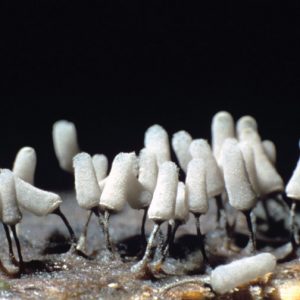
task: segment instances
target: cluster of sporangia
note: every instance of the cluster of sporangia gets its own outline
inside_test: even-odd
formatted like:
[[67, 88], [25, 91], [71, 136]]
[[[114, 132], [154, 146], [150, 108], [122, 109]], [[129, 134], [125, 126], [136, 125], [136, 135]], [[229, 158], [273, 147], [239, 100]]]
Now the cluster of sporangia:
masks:
[[[258, 200], [262, 201], [271, 195], [292, 198], [291, 219], [294, 220], [296, 200], [300, 200], [300, 162], [297, 166], [286, 188], [275, 167], [276, 151], [274, 144], [268, 140], [261, 140], [255, 119], [249, 116], [241, 117], [235, 126], [232, 116], [227, 112], [219, 112], [213, 118], [211, 127], [212, 137], [212, 146], [205, 139], [193, 139], [187, 131], [179, 131], [173, 135], [171, 143], [179, 164], [185, 175], [185, 183], [178, 180], [179, 167], [170, 158], [170, 144], [168, 134], [163, 127], [154, 124], [145, 132], [144, 145], [138, 156], [134, 153], [120, 153], [115, 156], [108, 174], [108, 161], [105, 155], [97, 154], [92, 157], [88, 154], [79, 150], [76, 129], [73, 123], [62, 121], [56, 122], [53, 127], [53, 139], [55, 152], [61, 168], [74, 174], [75, 180], [76, 199], [80, 207], [91, 211], [78, 242], [67, 220], [60, 210], [61, 198], [56, 194], [41, 190], [33, 186], [33, 182], [36, 163], [36, 155], [33, 148], [25, 147], [18, 152], [12, 171], [2, 168], [0, 175], [1, 216], [9, 246], [10, 257], [13, 263], [18, 264], [21, 271], [23, 262], [15, 225], [21, 221], [19, 206], [39, 216], [43, 216], [53, 213], [58, 214], [66, 225], [71, 235], [74, 251], [85, 253], [86, 234], [91, 215], [96, 215], [103, 230], [107, 249], [111, 254], [115, 251], [110, 239], [108, 222], [110, 214], [120, 212], [127, 202], [134, 209], [144, 209], [144, 216], [142, 226], [142, 234], [145, 238], [144, 224], [147, 217], [154, 222], [154, 227], [149, 237], [143, 258], [130, 269], [137, 274], [143, 274], [147, 269], [153, 249], [153, 244], [162, 223], [169, 222], [168, 236], [162, 248], [160, 263], [168, 256], [168, 247], [174, 237], [178, 227], [186, 222], [190, 212], [195, 218], [199, 245], [204, 261], [207, 261], [204, 236], [201, 232], [199, 218], [208, 211], [210, 199], [215, 198], [219, 208], [224, 214], [225, 202], [245, 214], [249, 230], [249, 245], [254, 255], [255, 249], [255, 225], [252, 211]], [[211, 286], [216, 292], [223, 293], [240, 284], [271, 271], [275, 268], [276, 258], [268, 252], [237, 260], [227, 265], [217, 267], [211, 273]], [[292, 221], [291, 232], [291, 243], [294, 253], [297, 247], [297, 232]], [[15, 261], [9, 229], [11, 229], [17, 246], [19, 262]]]

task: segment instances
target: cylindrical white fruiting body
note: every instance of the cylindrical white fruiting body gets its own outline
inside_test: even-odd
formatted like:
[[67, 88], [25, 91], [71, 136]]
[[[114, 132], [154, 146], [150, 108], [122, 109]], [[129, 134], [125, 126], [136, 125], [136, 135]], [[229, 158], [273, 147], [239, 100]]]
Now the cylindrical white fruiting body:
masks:
[[224, 176], [226, 190], [228, 195], [229, 203], [235, 208], [242, 211], [246, 211], [251, 209], [255, 206], [256, 202], [256, 195], [250, 183], [243, 158], [242, 153], [239, 147], [238, 143], [236, 139], [226, 139], [223, 146], [222, 151], [222, 155], [221, 157]]
[[263, 140], [262, 143], [263, 148], [266, 155], [269, 159], [270, 161], [273, 165], [276, 164], [277, 153], [275, 144], [270, 140]]
[[220, 111], [222, 112], [219, 112], [213, 117], [211, 130], [212, 138], [212, 145], [213, 153], [218, 163], [220, 163], [220, 157], [222, 146], [226, 138], [231, 138], [235, 137], [235, 133], [234, 122], [233, 118], [230, 113], [229, 113], [225, 111]]
[[109, 176], [106, 177], [99, 182], [98, 182], [100, 190], [103, 191], [106, 181], [108, 177]]
[[189, 211], [195, 214], [205, 214], [208, 210], [208, 199], [206, 185], [206, 174], [205, 162], [201, 159], [194, 159], [189, 162], [187, 170], [186, 181], [185, 180], [186, 188], [186, 194], [189, 207]]
[[96, 176], [92, 159], [88, 153], [83, 152], [78, 154], [73, 158], [73, 162], [75, 181], [76, 198], [79, 206], [85, 209], [91, 209], [99, 205], [99, 201], [101, 193], [98, 182]]
[[130, 193], [130, 186], [131, 176], [135, 176], [135, 167], [137, 159], [135, 153], [131, 152], [132, 153], [120, 153], [114, 158], [110, 172], [108, 176], [105, 180], [105, 184], [100, 198], [100, 205], [102, 209], [108, 210], [112, 212], [118, 212], [122, 210], [127, 200]]
[[159, 165], [166, 161], [170, 161], [170, 150], [169, 139], [168, 134], [164, 128], [159, 125], [154, 125], [150, 127], [149, 127], [145, 133], [144, 142], [145, 147], [154, 153], [156, 157], [157, 163]]
[[148, 213], [148, 217], [155, 222], [162, 222], [170, 220], [174, 217], [176, 197], [177, 193], [178, 177], [178, 169], [175, 163], [169, 161], [162, 163], [159, 167], [158, 177], [156, 187], [154, 191], [153, 198], [149, 207]]
[[253, 149], [254, 154], [255, 164], [257, 175], [257, 179], [259, 190], [259, 195], [264, 196], [276, 192], [282, 192], [284, 189], [284, 185], [283, 181], [281, 177], [276, 170], [274, 166], [270, 161], [266, 155], [263, 148], [260, 137], [257, 132], [250, 128], [246, 128], [241, 132], [240, 139], [242, 141], [246, 141], [250, 143]]
[[153, 193], [154, 192], [157, 180], [158, 173], [158, 169], [155, 156], [152, 152], [145, 148], [144, 148], [140, 151], [138, 163], [139, 161], [139, 172], [138, 179], [139, 181], [145, 189]]
[[239, 138], [242, 131], [246, 128], [250, 128], [257, 132], [258, 128], [256, 120], [252, 116], [246, 115], [247, 116], [243, 116], [237, 121], [236, 125], [236, 129], [237, 137]]
[[17, 203], [15, 184], [14, 175], [10, 170], [6, 169], [1, 169], [0, 174], [0, 199], [1, 207], [1, 221], [5, 224], [10, 225], [14, 225], [20, 222], [22, 216]]
[[224, 294], [237, 287], [248, 283], [249, 282], [265, 275], [268, 273], [273, 272], [276, 266], [276, 257], [269, 253], [262, 253], [257, 255], [236, 260], [226, 265], [219, 266], [212, 271], [210, 276], [212, 289], [216, 292], [220, 294]]
[[99, 182], [104, 179], [107, 175], [108, 167], [108, 161], [107, 157], [103, 154], [95, 154], [94, 156], [93, 154], [92, 160], [95, 172], [98, 182]]
[[79, 152], [79, 148], [77, 140], [77, 134], [75, 125], [71, 122], [65, 120], [61, 120], [54, 123], [52, 132], [54, 148], [56, 156], [59, 162], [60, 167], [64, 170], [69, 172], [73, 172], [72, 160], [75, 155]]
[[36, 153], [33, 147], [24, 147], [19, 150], [19, 151], [16, 156], [13, 167], [13, 173], [18, 177], [31, 184], [34, 184], [34, 178], [37, 160]]
[[183, 130], [182, 130], [175, 133], [172, 138], [172, 147], [175, 153], [180, 166], [185, 173], [186, 173], [187, 169], [187, 166], [189, 162], [192, 158], [190, 154], [189, 149], [192, 139], [191, 135], [187, 132]]
[[174, 220], [184, 223], [188, 220], [189, 216], [189, 208], [187, 200], [186, 193], [185, 185], [183, 182], [179, 182], [178, 185], [177, 189], [177, 193], [175, 207], [175, 211]]
[[140, 151], [138, 163], [139, 165], [139, 170], [138, 181], [135, 176], [131, 176], [130, 190], [132, 191], [128, 200], [131, 207], [135, 209], [141, 209], [145, 208], [149, 206], [152, 199], [153, 193], [156, 185], [158, 173], [158, 169], [155, 154], [148, 149], [144, 148]]
[[251, 185], [253, 188], [256, 194], [259, 195], [259, 189], [257, 176], [255, 164], [254, 153], [251, 144], [245, 141], [239, 143], [239, 146], [242, 152], [243, 157], [245, 164], [247, 172]]
[[131, 208], [136, 209], [141, 209], [147, 207], [151, 201], [152, 197], [152, 193], [147, 190], [145, 190], [134, 174], [129, 174], [128, 177], [128, 184], [127, 201]]
[[297, 164], [297, 165], [287, 185], [285, 190], [288, 197], [296, 200], [300, 200], [300, 157], [297, 163]]
[[207, 192], [208, 198], [212, 198], [222, 193], [224, 189], [224, 183], [223, 176], [209, 145], [207, 141], [203, 139], [195, 139], [191, 144], [189, 150], [193, 158], [197, 158], [202, 159], [205, 164], [206, 174], [206, 178]]
[[45, 216], [55, 211], [59, 207], [62, 202], [60, 196], [54, 193], [42, 190], [35, 187], [19, 178], [15, 177], [15, 184], [18, 204], [30, 212], [38, 216]]

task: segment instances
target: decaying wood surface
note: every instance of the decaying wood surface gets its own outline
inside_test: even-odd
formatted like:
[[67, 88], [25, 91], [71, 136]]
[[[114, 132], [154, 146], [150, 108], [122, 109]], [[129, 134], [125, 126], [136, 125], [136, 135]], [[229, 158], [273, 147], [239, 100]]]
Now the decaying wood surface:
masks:
[[[201, 256], [196, 246], [194, 225], [192, 217], [178, 232], [174, 252], [178, 259], [168, 258], [160, 268], [152, 271], [148, 278], [136, 278], [130, 271], [130, 267], [137, 261], [141, 244], [139, 235], [142, 216], [142, 211], [137, 211], [127, 208], [122, 214], [112, 216], [110, 223], [111, 236], [120, 253], [121, 257], [112, 261], [105, 251], [102, 232], [98, 226], [97, 220], [93, 216], [88, 236], [88, 247], [89, 259], [77, 255], [68, 251], [67, 233], [59, 218], [53, 215], [41, 219], [25, 212], [20, 229], [20, 237], [26, 268], [24, 274], [16, 278], [0, 273], [0, 299], [178, 299], [300, 299], [300, 261], [296, 259], [278, 265], [275, 272], [258, 279], [225, 295], [219, 296], [212, 291], [208, 283], [208, 276], [201, 271]], [[222, 234], [220, 230], [215, 229], [215, 206], [212, 201], [209, 213], [201, 221], [205, 232], [210, 232], [207, 236], [207, 243], [213, 264], [217, 265], [245, 255], [237, 246], [230, 245], [230, 251], [226, 250]], [[88, 213], [76, 205], [74, 195], [70, 193], [62, 193], [63, 201], [62, 210], [68, 218], [78, 237]], [[274, 251], [273, 246], [282, 246], [289, 238], [284, 235], [279, 238], [266, 241], [267, 237], [258, 236], [259, 240], [259, 251], [263, 250]], [[8, 260], [7, 247], [3, 231], [1, 231], [1, 259], [3, 266], [14, 271]], [[241, 246], [245, 245], [247, 238], [245, 234], [243, 217], [239, 216], [237, 242]], [[153, 224], [147, 221], [147, 232], [149, 233]], [[277, 255], [282, 254], [277, 250]]]

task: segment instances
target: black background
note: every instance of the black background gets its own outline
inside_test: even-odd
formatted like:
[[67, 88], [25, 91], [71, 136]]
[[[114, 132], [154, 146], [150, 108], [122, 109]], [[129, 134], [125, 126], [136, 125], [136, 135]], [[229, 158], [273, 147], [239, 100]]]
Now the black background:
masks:
[[46, 0], [42, 1], [1, 2], [1, 59], [0, 138], [0, 166], [10, 168], [18, 148], [28, 144], [36, 148], [38, 156], [36, 184], [42, 187], [54, 189], [71, 186], [72, 177], [60, 170], [54, 155], [51, 137], [52, 122], [63, 117], [76, 123], [81, 147], [84, 151], [106, 153], [110, 159], [120, 151], [139, 150], [143, 145], [143, 135], [146, 128], [154, 123], [162, 124], [171, 134], [183, 128], [196, 137], [210, 138], [210, 122], [213, 114], [220, 110], [229, 110], [236, 119], [245, 114], [256, 116], [262, 137], [272, 139], [278, 147], [278, 168], [286, 181], [289, 177], [298, 158], [298, 140], [300, 136], [300, 117], [299, 86], [300, 82], [299, 11], [295, 4], [280, 5], [270, 1], [233, 2], [199, 1], [170, 2], [114, 1], [80, 1]]

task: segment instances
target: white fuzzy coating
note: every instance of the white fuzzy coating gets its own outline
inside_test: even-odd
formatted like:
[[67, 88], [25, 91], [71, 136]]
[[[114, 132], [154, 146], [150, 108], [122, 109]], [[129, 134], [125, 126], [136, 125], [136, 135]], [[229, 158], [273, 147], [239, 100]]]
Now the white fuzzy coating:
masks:
[[210, 277], [210, 283], [214, 291], [219, 294], [223, 294], [228, 292], [235, 288], [248, 283], [249, 282], [265, 275], [274, 271], [276, 266], [276, 260], [275, 256], [269, 253], [262, 253], [254, 256], [244, 258], [236, 260], [228, 264], [219, 266], [212, 271]]
[[230, 205], [239, 210], [244, 211], [251, 209], [255, 206], [257, 197], [252, 187], [247, 173], [246, 168], [241, 150], [236, 139], [227, 139], [224, 144], [222, 151], [222, 157], [221, 155], [224, 177], [225, 185], [227, 192]]
[[183, 130], [182, 130], [175, 133], [172, 138], [172, 147], [174, 151], [180, 166], [185, 173], [186, 173], [187, 169], [187, 166], [189, 162], [192, 158], [190, 154], [189, 149], [192, 139], [191, 135], [187, 132]]
[[218, 163], [220, 163], [220, 157], [221, 151], [224, 141], [228, 138], [234, 138], [235, 136], [234, 120], [231, 114], [225, 111], [221, 111], [217, 113], [213, 116], [211, 128], [212, 140], [212, 145], [213, 153]]
[[208, 198], [206, 186], [206, 171], [205, 162], [201, 159], [194, 158], [190, 161], [188, 165], [186, 178], [185, 182], [186, 188], [186, 194], [188, 202], [190, 212], [198, 214], [205, 214], [208, 210]]
[[255, 164], [257, 175], [257, 179], [259, 190], [259, 195], [264, 196], [276, 192], [282, 192], [284, 189], [284, 184], [282, 179], [275, 168], [275, 167], [270, 161], [264, 151], [259, 134], [251, 128], [246, 128], [241, 132], [240, 141], [248, 141], [251, 145], [253, 149], [254, 154]]
[[73, 159], [74, 174], [75, 180], [75, 185], [76, 197], [78, 204], [81, 208], [87, 209], [91, 209], [98, 206], [101, 192], [97, 179], [92, 159], [88, 153], [83, 152], [76, 155]]
[[189, 150], [193, 158], [198, 158], [203, 159], [205, 164], [206, 174], [206, 178], [207, 192], [208, 198], [212, 198], [216, 196], [221, 194], [224, 190], [224, 181], [222, 173], [213, 154], [210, 146], [206, 140], [202, 139], [195, 139], [191, 144]]
[[132, 192], [130, 189], [131, 176], [135, 176], [137, 160], [137, 158], [134, 152], [129, 153], [120, 153], [114, 158], [110, 172], [108, 176], [105, 180], [105, 184], [100, 198], [100, 205], [103, 209], [108, 210], [112, 212], [118, 212], [122, 210], [128, 198]]
[[258, 181], [255, 164], [254, 153], [253, 149], [250, 143], [246, 141], [238, 143], [242, 153], [245, 164], [247, 173], [252, 187], [256, 194], [259, 195], [259, 190]]
[[6, 169], [1, 169], [0, 174], [0, 192], [1, 214], [1, 221], [5, 224], [10, 225], [14, 225], [20, 222], [22, 215], [18, 207], [16, 192], [15, 185], [14, 174], [10, 170]]
[[31, 184], [34, 184], [34, 177], [36, 168], [37, 160], [36, 153], [33, 147], [22, 147], [18, 152], [15, 159], [13, 167], [13, 173], [18, 177]]
[[148, 190], [153, 193], [154, 192], [157, 180], [158, 173], [158, 169], [155, 156], [152, 152], [145, 148], [144, 148], [140, 151], [139, 156], [139, 161], [138, 159], [139, 167], [139, 172], [138, 179], [145, 189]]
[[61, 120], [54, 123], [52, 133], [54, 147], [55, 153], [59, 163], [60, 167], [64, 170], [69, 172], [73, 172], [72, 160], [75, 155], [79, 153], [79, 148], [77, 138], [77, 132], [74, 123], [65, 120]]
[[135, 176], [131, 176], [131, 183], [130, 183], [132, 194], [131, 192], [130, 198], [128, 198], [130, 206], [135, 209], [140, 209], [145, 208], [149, 206], [152, 199], [156, 184], [157, 180], [158, 173], [158, 169], [155, 156], [148, 148], [143, 148], [140, 152], [138, 162], [139, 166], [139, 170], [138, 181]]
[[249, 115], [244, 115], [246, 116], [243, 116], [239, 119], [238, 120], [236, 124], [236, 133], [238, 138], [239, 138], [242, 131], [246, 128], [250, 128], [257, 132], [258, 128], [257, 122], [255, 118]]
[[18, 204], [28, 211], [38, 216], [45, 216], [55, 211], [59, 207], [62, 202], [61, 197], [57, 194], [40, 189], [35, 187], [19, 178], [15, 177], [15, 184]]
[[175, 211], [174, 220], [180, 221], [180, 222], [184, 223], [188, 220], [189, 216], [189, 208], [187, 199], [186, 194], [186, 190], [185, 185], [183, 182], [179, 182], [178, 185], [177, 189], [177, 193], [175, 207]]
[[277, 154], [276, 147], [273, 141], [269, 140], [263, 140], [262, 143], [263, 148], [266, 155], [272, 164], [274, 165], [276, 164]]
[[153, 198], [149, 207], [148, 214], [148, 218], [156, 222], [161, 222], [170, 220], [174, 217], [176, 197], [177, 193], [178, 177], [178, 168], [175, 163], [169, 161], [162, 163], [159, 167], [158, 178], [156, 187], [154, 191]]
[[285, 189], [285, 191], [288, 197], [296, 200], [300, 200], [300, 157], [299, 159], [291, 177]]
[[161, 126], [156, 124], [150, 127], [149, 127], [145, 133], [144, 142], [144, 146], [155, 154], [158, 166], [166, 161], [170, 161], [170, 147], [168, 134], [164, 128]]
[[152, 193], [144, 189], [142, 185], [138, 180], [134, 174], [129, 174], [128, 177], [128, 186], [127, 201], [131, 208], [136, 209], [141, 209], [147, 207], [151, 201], [152, 197]]
[[108, 177], [109, 176], [106, 177], [100, 181], [98, 181], [99, 187], [101, 191], [103, 191], [106, 181]]
[[99, 182], [104, 179], [107, 175], [108, 169], [108, 161], [107, 157], [103, 154], [95, 154], [94, 156], [93, 154], [92, 160], [95, 172], [98, 182]]

